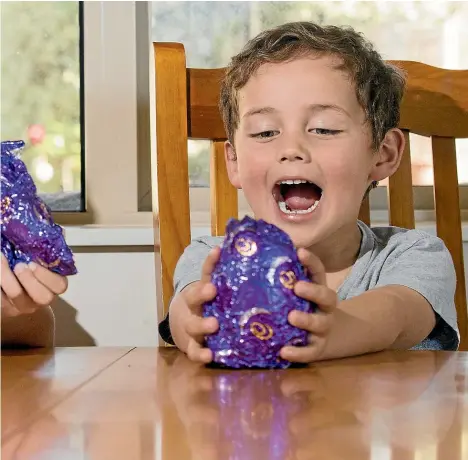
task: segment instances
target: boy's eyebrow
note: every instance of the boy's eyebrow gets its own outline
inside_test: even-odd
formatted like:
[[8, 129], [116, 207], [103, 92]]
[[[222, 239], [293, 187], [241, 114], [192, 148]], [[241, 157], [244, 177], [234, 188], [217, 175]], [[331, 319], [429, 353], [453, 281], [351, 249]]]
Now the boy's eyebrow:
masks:
[[258, 108], [255, 107], [247, 111], [242, 117], [243, 118], [247, 118], [247, 117], [259, 114], [268, 114], [273, 113], [278, 111], [272, 107], [266, 107], [262, 107]]
[[[328, 110], [332, 110], [340, 112], [351, 118], [350, 114], [342, 107], [334, 104], [310, 104], [307, 109], [312, 112], [320, 112]], [[275, 108], [267, 106], [265, 107], [255, 108], [255, 107], [247, 111], [241, 118], [246, 118], [254, 115], [261, 114], [269, 114], [277, 112]]]
[[342, 107], [334, 104], [309, 104], [308, 109], [312, 112], [319, 112], [327, 110], [332, 110], [340, 112], [344, 114], [350, 118], [352, 118], [350, 114]]

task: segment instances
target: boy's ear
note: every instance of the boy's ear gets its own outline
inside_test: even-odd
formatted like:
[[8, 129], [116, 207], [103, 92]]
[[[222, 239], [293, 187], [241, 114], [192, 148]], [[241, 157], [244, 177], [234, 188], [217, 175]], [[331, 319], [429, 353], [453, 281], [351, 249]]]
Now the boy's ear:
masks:
[[226, 166], [229, 179], [231, 183], [235, 188], [240, 189], [241, 187], [238, 172], [238, 167], [237, 156], [234, 147], [230, 141], [226, 141], [224, 145], [225, 159]]
[[378, 150], [375, 155], [375, 163], [371, 170], [369, 177], [370, 182], [375, 181], [380, 181], [394, 174], [400, 164], [405, 145], [405, 139], [401, 130], [395, 128], [388, 131]]

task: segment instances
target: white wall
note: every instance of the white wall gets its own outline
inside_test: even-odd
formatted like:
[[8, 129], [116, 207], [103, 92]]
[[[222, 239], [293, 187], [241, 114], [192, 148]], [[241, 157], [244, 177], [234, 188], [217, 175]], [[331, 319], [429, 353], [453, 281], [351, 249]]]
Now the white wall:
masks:
[[137, 228], [117, 229], [67, 227], [66, 232], [67, 240], [74, 250], [76, 263], [79, 273], [69, 278], [69, 289], [52, 305], [56, 318], [56, 346], [84, 346], [88, 345], [111, 346], [154, 346], [158, 344], [157, 315], [154, 251], [152, 246], [153, 232], [150, 228]]
[[[157, 292], [155, 285], [155, 270], [152, 228], [130, 228], [122, 230], [104, 229], [85, 229], [68, 228], [67, 239], [73, 246], [79, 274], [70, 278], [68, 291], [53, 305], [56, 316], [56, 330], [57, 346], [86, 346], [90, 345], [109, 346], [156, 346], [158, 342]], [[464, 245], [465, 266], [468, 266], [468, 238]], [[195, 234], [203, 234], [203, 229], [198, 229]], [[468, 269], [466, 269], [466, 283], [468, 287]], [[105, 244], [113, 246], [97, 246], [97, 244]]]

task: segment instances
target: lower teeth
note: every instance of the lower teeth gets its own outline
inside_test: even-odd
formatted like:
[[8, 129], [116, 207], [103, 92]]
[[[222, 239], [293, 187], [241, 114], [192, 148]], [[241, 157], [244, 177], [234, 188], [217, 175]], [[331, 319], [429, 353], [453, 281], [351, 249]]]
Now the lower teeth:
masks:
[[282, 212], [288, 214], [305, 214], [310, 213], [316, 209], [319, 204], [320, 200], [318, 200], [314, 202], [314, 204], [307, 209], [303, 210], [292, 210], [288, 208], [286, 202], [282, 201], [279, 201], [278, 204], [279, 207]]

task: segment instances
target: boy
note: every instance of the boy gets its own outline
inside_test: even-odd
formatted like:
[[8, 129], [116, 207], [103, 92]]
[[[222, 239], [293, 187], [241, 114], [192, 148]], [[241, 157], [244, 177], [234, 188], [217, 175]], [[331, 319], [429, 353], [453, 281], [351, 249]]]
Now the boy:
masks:
[[[379, 181], [393, 174], [398, 168], [404, 147], [404, 136], [398, 127], [400, 102], [404, 91], [405, 79], [399, 70], [385, 63], [369, 42], [352, 29], [301, 22], [287, 24], [259, 34], [232, 60], [222, 83], [220, 106], [228, 138], [224, 148], [229, 179], [236, 188], [242, 188], [256, 218], [275, 224], [289, 234], [298, 250], [299, 258], [312, 274], [314, 283], [297, 282], [295, 294], [319, 305], [319, 311], [313, 315], [293, 310], [288, 317], [290, 323], [309, 332], [309, 345], [305, 347], [283, 347], [280, 356], [293, 362], [308, 362], [362, 354], [390, 348], [457, 349], [459, 340], [454, 302], [455, 273], [450, 254], [441, 240], [420, 231], [386, 227], [371, 229], [357, 219], [362, 199]], [[193, 360], [207, 363], [213, 360], [211, 351], [203, 346], [204, 336], [215, 332], [219, 326], [214, 318], [201, 318], [202, 304], [217, 294], [209, 276], [217, 260], [221, 238], [207, 237], [192, 242], [179, 261], [174, 277], [175, 295], [170, 306], [169, 315], [159, 328], [163, 339], [173, 342]]]
[[53, 347], [54, 343], [54, 317], [50, 305], [56, 295], [64, 293], [67, 288], [67, 278], [52, 272], [34, 263], [28, 265], [21, 263], [16, 265], [14, 271], [10, 269], [6, 258], [1, 253], [1, 342], [3, 346]]

